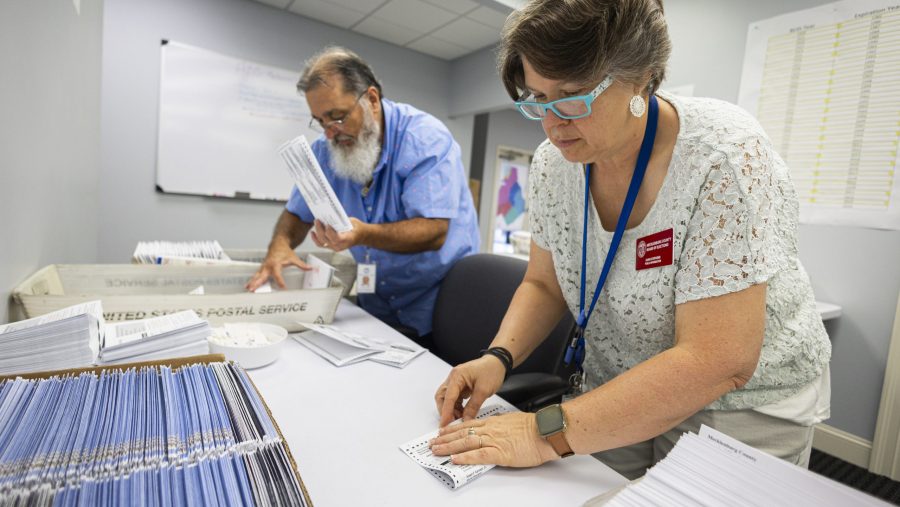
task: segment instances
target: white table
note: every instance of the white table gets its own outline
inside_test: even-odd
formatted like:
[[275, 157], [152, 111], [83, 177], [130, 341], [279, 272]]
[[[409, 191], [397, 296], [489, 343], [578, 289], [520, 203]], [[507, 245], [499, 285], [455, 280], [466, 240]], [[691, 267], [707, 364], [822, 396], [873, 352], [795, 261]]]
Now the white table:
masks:
[[[576, 506], [595, 496], [624, 484], [626, 479], [590, 456], [575, 456], [528, 469], [495, 468], [471, 483], [456, 490], [450, 490], [404, 454], [398, 446], [438, 427], [439, 420], [433, 401], [433, 393], [451, 367], [427, 351], [402, 370], [369, 361], [337, 368], [293, 340], [288, 340], [278, 361], [268, 366], [250, 371], [250, 375], [270, 408], [297, 462], [299, 472], [316, 507], [347, 506], [431, 506]], [[351, 303], [342, 300], [333, 324], [351, 331], [397, 342], [407, 339]]]
[[842, 313], [842, 307], [838, 305], [826, 302], [816, 301], [816, 307], [823, 321], [833, 319], [839, 317]]

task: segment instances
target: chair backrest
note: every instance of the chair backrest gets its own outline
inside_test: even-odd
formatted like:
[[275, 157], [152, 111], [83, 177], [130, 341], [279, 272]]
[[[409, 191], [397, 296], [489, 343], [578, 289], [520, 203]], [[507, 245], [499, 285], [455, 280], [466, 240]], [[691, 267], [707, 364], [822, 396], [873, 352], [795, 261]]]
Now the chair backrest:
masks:
[[[434, 311], [433, 324], [434, 353], [453, 366], [480, 356], [480, 351], [488, 347], [497, 332], [514, 294], [523, 279], [528, 262], [513, 257], [489, 254], [475, 254], [462, 259], [449, 271], [440, 288]], [[568, 311], [548, 337], [515, 371], [519, 373], [534, 372], [556, 373], [561, 364], [563, 355], [574, 326], [574, 321]]]

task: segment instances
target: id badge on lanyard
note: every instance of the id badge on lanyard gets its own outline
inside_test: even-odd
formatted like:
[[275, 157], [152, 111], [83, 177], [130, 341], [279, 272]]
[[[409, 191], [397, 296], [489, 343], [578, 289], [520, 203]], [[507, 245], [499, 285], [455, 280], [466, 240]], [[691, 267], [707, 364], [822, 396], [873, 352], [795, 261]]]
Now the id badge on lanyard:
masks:
[[657, 128], [658, 112], [657, 97], [650, 95], [648, 119], [636, 165], [622, 209], [589, 308], [585, 311], [586, 264], [588, 233], [588, 214], [590, 198], [590, 178], [591, 164], [585, 165], [585, 185], [581, 275], [579, 309], [575, 332], [565, 355], [564, 361], [567, 366], [574, 360], [576, 364], [576, 372], [569, 379], [570, 387], [563, 400], [576, 397], [584, 392], [585, 384], [585, 375], [583, 364], [585, 353], [585, 340], [584, 336], [588, 321], [593, 311], [606, 280], [631, 213], [647, 167], [654, 143]]
[[[365, 262], [357, 265], [357, 280], [356, 285], [358, 294], [373, 294], [376, 292], [377, 276], [377, 265], [371, 262], [369, 248], [366, 247]], [[373, 183], [370, 181], [361, 191], [361, 195], [364, 201], [362, 206], [366, 212], [366, 221], [372, 223], [371, 206], [365, 202]]]
[[375, 293], [377, 278], [377, 266], [375, 263], [371, 263], [369, 253], [367, 248], [365, 263], [359, 263], [357, 269], [357, 293], [362, 294], [371, 294]]

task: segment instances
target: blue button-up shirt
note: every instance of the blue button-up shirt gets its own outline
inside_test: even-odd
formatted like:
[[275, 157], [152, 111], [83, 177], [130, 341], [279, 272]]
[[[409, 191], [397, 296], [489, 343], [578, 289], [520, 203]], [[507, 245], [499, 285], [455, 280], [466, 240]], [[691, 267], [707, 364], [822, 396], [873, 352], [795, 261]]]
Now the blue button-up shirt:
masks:
[[[479, 251], [479, 234], [477, 220], [471, 195], [466, 183], [460, 148], [446, 127], [438, 119], [411, 106], [382, 99], [384, 118], [384, 138], [380, 159], [374, 171], [371, 187], [364, 197], [360, 183], [335, 175], [324, 136], [316, 140], [311, 147], [337, 197], [349, 215], [367, 223], [391, 223], [420, 217], [449, 219], [449, 229], [444, 244], [439, 250], [408, 254], [394, 253], [364, 246], [351, 247], [351, 252], [358, 263], [369, 262], [376, 264], [376, 293], [357, 295], [361, 307], [389, 324], [400, 324], [415, 328], [421, 336], [431, 331], [433, 310], [440, 282], [455, 262], [464, 256]], [[295, 185], [286, 208], [305, 222], [312, 223], [314, 218]]]

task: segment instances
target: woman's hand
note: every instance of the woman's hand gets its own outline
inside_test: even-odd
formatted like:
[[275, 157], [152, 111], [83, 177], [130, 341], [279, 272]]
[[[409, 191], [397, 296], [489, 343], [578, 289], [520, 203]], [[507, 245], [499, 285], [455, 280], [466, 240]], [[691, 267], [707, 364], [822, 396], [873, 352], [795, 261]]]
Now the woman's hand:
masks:
[[[437, 409], [440, 414], [440, 426], [444, 427], [455, 419], [462, 418], [466, 420], [474, 419], [484, 401], [499, 390], [504, 380], [505, 374], [505, 367], [499, 359], [491, 355], [485, 355], [480, 358], [464, 363], [453, 368], [448, 376], [435, 393], [435, 401]], [[469, 402], [463, 403], [467, 397]]]
[[476, 464], [493, 464], [511, 467], [531, 467], [559, 458], [550, 444], [538, 434], [535, 415], [531, 413], [517, 412], [490, 417], [486, 419], [467, 421], [441, 428], [437, 437], [431, 441], [431, 449], [434, 454], [440, 456], [450, 455], [453, 463], [461, 465]]

